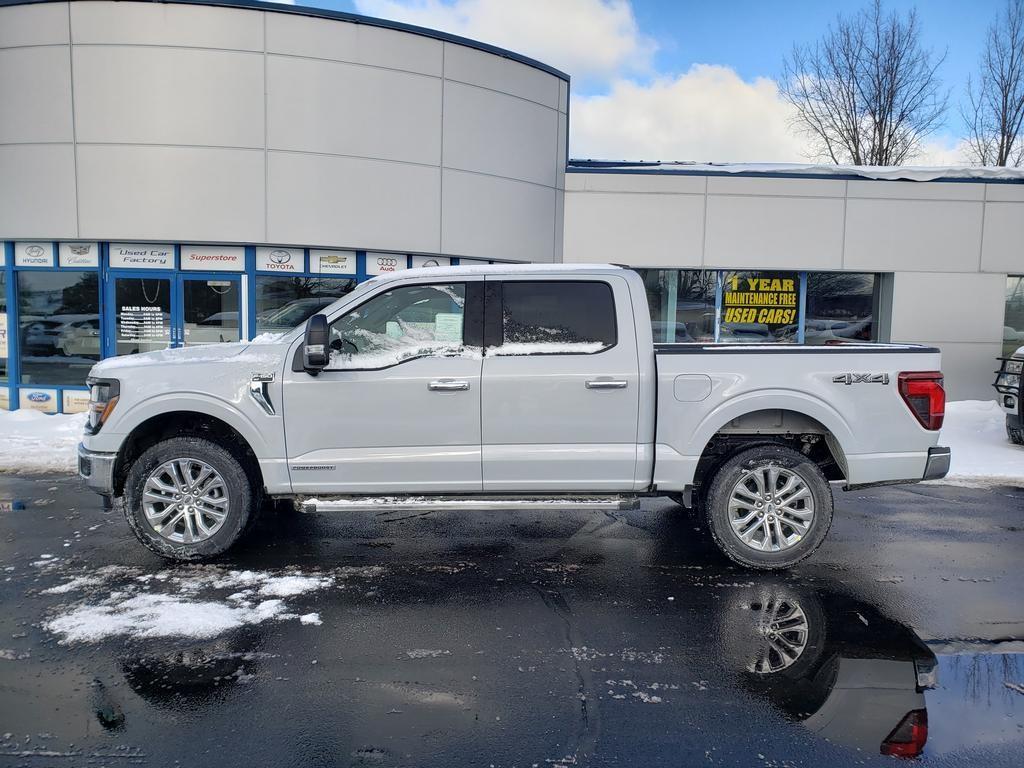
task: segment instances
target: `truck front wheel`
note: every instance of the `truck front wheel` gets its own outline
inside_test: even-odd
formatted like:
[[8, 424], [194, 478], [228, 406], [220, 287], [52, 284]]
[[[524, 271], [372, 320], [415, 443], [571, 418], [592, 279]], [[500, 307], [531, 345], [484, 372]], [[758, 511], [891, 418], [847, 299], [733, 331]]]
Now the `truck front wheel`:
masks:
[[800, 453], [782, 445], [765, 444], [742, 451], [726, 461], [718, 468], [708, 485], [704, 512], [708, 527], [716, 544], [729, 558], [745, 567], [770, 570], [787, 568], [806, 558], [821, 544], [831, 524], [833, 512], [833, 499], [830, 486], [817, 464]]
[[160, 441], [144, 451], [129, 469], [122, 501], [124, 514], [132, 530], [141, 543], [160, 556], [175, 560], [190, 561], [216, 556], [228, 549], [246, 529], [254, 498], [251, 482], [240, 462], [222, 446], [205, 438], [186, 436]]

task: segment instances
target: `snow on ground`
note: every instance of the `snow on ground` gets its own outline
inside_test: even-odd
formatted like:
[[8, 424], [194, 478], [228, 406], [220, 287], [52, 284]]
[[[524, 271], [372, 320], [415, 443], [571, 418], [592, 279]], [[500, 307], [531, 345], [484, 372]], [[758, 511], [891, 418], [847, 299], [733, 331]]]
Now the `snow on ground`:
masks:
[[951, 466], [948, 480], [980, 478], [1008, 478], [1024, 482], [1024, 447], [1014, 445], [1008, 441], [1005, 426], [1005, 413], [995, 401], [958, 401], [947, 404], [939, 444], [952, 448]]
[[346, 569], [342, 568], [313, 573], [292, 569], [280, 571], [227, 570], [214, 566], [183, 566], [153, 575], [132, 567], [112, 566], [77, 573], [63, 583], [41, 591], [45, 595], [56, 595], [69, 602], [56, 605], [42, 627], [59, 637], [60, 643], [97, 642], [116, 637], [150, 638], [175, 637], [206, 639], [240, 627], [275, 620], [298, 620], [302, 625], [317, 626], [323, 623], [318, 612], [296, 612], [291, 600], [330, 589], [345, 589], [350, 578], [373, 579], [387, 572], [383, 567]]
[[[1024, 447], [1011, 445], [1006, 436], [1003, 412], [995, 401], [958, 401], [947, 403], [945, 421], [938, 444], [952, 447], [952, 466], [948, 479], [955, 482], [989, 478], [1014, 479], [1024, 482]], [[27, 410], [10, 412], [0, 411], [0, 472], [34, 473], [47, 472], [75, 472], [77, 464], [76, 450], [86, 418], [85, 414], [49, 415]]]
[[13, 412], [0, 411], [0, 472], [34, 473], [45, 472], [75, 472], [77, 467], [77, 449], [88, 414], [49, 415], [30, 410], [21, 409]]

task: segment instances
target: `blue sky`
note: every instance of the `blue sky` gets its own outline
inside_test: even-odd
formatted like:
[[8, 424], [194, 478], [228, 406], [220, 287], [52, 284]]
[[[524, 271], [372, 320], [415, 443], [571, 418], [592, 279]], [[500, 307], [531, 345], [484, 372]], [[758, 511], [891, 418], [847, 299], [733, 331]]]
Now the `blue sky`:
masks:
[[[809, 42], [819, 38], [838, 13], [853, 13], [866, 3], [842, 0], [827, 3], [808, 0], [732, 0], [716, 2], [641, 0], [314, 0], [305, 4], [386, 17], [441, 29], [515, 50], [566, 70], [573, 78], [573, 132], [569, 149], [574, 156], [657, 159], [796, 161], [807, 159], [804, 142], [786, 126], [788, 112], [774, 91], [783, 58], [795, 41]], [[987, 28], [1004, 0], [888, 0], [885, 7], [903, 12], [917, 6], [926, 46], [947, 55], [940, 72], [952, 98], [943, 132], [933, 137], [919, 162], [956, 163], [962, 126], [957, 108], [968, 74], [975, 69]]]

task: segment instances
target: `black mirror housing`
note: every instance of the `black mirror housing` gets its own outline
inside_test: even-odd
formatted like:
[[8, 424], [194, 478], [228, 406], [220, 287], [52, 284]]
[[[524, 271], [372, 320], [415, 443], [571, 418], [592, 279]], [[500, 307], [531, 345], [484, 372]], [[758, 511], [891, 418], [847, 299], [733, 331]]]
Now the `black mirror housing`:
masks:
[[322, 314], [316, 314], [309, 318], [306, 325], [303, 349], [303, 365], [306, 370], [314, 375], [327, 366], [330, 352], [328, 343], [329, 339], [329, 330], [326, 316]]

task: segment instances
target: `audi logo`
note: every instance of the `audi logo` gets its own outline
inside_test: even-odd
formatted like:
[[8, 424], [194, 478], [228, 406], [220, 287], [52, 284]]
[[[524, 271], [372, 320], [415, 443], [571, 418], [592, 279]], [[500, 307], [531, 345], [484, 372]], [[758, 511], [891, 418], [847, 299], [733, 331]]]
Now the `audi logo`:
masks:
[[389, 257], [377, 257], [377, 265], [381, 267], [393, 267], [397, 266], [398, 262], [397, 258]]
[[44, 247], [37, 245], [33, 245], [26, 247], [25, 252], [27, 256], [35, 258], [43, 256], [44, 252]]
[[270, 261], [276, 264], [287, 264], [291, 259], [291, 253], [286, 250], [274, 250], [269, 255]]

